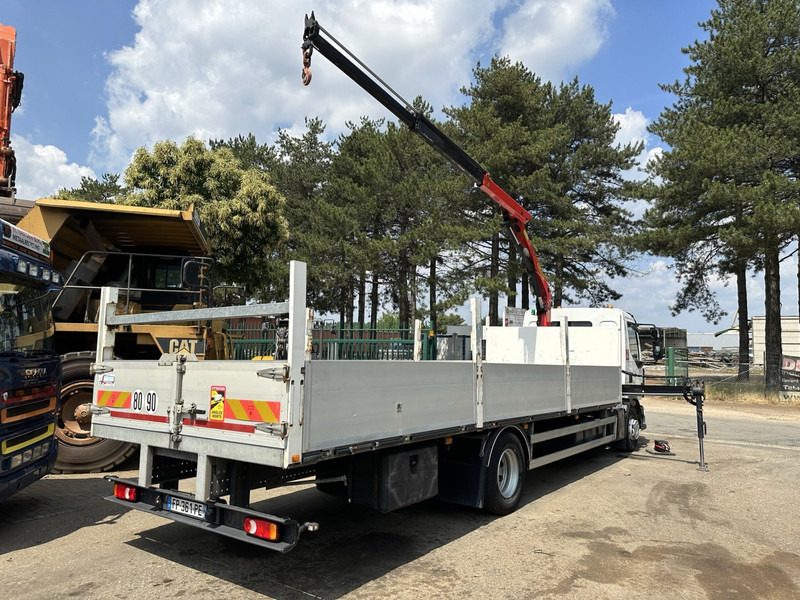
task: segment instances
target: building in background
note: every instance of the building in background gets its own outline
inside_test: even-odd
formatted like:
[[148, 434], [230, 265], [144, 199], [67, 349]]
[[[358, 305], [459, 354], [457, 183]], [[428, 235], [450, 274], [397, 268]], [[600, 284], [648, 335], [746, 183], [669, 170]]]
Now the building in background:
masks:
[[[783, 356], [800, 357], [800, 317], [796, 316], [782, 316], [781, 321], [782, 352]], [[765, 361], [765, 316], [752, 317], [752, 339], [753, 365], [764, 365]]]

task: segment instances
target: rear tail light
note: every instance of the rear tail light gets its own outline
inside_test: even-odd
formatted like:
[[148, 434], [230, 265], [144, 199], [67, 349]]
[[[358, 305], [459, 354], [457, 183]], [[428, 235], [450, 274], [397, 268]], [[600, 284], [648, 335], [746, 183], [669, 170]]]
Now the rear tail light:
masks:
[[244, 519], [243, 529], [247, 534], [267, 540], [272, 541], [276, 541], [278, 538], [278, 525], [275, 523], [261, 519], [248, 517]]
[[131, 486], [126, 485], [121, 483], [114, 483], [114, 496], [119, 499], [133, 502], [137, 501], [138, 497], [138, 493], [136, 488]]

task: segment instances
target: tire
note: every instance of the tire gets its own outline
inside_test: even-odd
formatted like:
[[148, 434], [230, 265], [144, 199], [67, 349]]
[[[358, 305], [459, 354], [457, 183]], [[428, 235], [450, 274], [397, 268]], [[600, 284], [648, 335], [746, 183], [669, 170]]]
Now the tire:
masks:
[[624, 439], [620, 443], [621, 448], [627, 452], [633, 452], [639, 447], [639, 438], [641, 430], [641, 423], [638, 402], [632, 401], [628, 406], [626, 421], [626, 431]]
[[58, 445], [58, 456], [53, 473], [81, 473], [107, 471], [120, 464], [136, 451], [137, 445], [90, 436], [91, 414], [82, 407], [92, 403], [93, 378], [89, 371], [90, 365], [94, 362], [95, 352], [71, 352], [62, 356], [62, 387], [56, 434]]
[[499, 515], [505, 515], [514, 511], [519, 504], [522, 494], [526, 472], [525, 457], [521, 443], [515, 435], [509, 432], [505, 432], [499, 436], [492, 451], [488, 466], [484, 499], [484, 508], [489, 512]]

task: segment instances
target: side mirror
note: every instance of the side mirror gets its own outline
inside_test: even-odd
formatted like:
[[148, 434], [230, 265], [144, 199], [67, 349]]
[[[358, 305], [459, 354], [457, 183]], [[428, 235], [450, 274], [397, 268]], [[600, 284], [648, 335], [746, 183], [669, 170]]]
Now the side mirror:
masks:
[[209, 287], [209, 262], [197, 259], [185, 259], [182, 265], [181, 274], [183, 287], [190, 290], [201, 290]]
[[663, 358], [664, 354], [664, 347], [662, 341], [655, 341], [652, 346], [653, 360], [657, 362]]

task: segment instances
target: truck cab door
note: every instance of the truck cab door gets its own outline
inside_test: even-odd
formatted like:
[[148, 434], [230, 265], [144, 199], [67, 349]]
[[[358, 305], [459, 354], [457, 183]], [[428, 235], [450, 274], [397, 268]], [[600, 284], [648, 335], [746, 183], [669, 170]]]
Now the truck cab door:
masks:
[[[631, 373], [635, 373], [641, 375], [644, 373], [639, 336], [634, 321], [624, 320], [626, 333], [625, 346], [625, 370]], [[627, 383], [640, 383], [641, 379], [628, 375], [626, 379]]]

